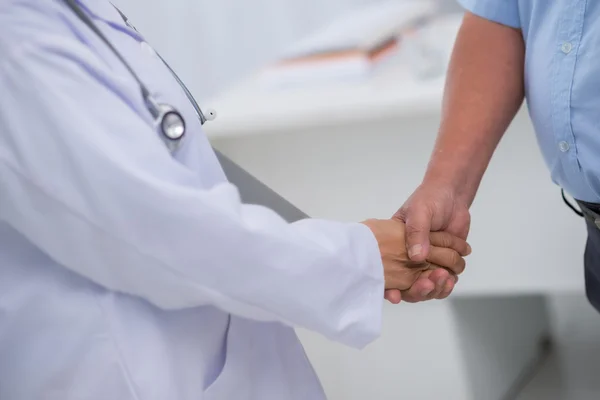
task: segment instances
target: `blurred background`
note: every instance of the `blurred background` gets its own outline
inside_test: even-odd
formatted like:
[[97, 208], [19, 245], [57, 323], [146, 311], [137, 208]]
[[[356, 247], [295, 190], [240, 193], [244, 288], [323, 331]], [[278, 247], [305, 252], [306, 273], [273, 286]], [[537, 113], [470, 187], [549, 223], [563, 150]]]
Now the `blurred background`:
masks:
[[[219, 0], [119, 0], [115, 2], [126, 13], [135, 26], [180, 75], [203, 107], [215, 108], [219, 117], [205, 127], [213, 145], [313, 217], [353, 221], [373, 217], [388, 218], [398, 209], [421, 180], [439, 126], [445, 70], [462, 15], [455, 0]], [[454, 296], [450, 300], [413, 305], [385, 306], [383, 337], [360, 353], [300, 330], [301, 338], [331, 400], [397, 399], [494, 400], [508, 399], [591, 400], [600, 398], [600, 381], [596, 377], [600, 359], [600, 317], [586, 302], [583, 284], [584, 223], [565, 207], [542, 162], [525, 106], [516, 118], [493, 159], [472, 209], [473, 222], [470, 239], [474, 251]], [[543, 199], [532, 209], [527, 199]]]
[[[136, 27], [173, 66], [185, 81], [195, 95], [201, 99], [210, 98], [270, 62], [274, 61], [292, 45], [330, 23], [345, 13], [358, 7], [386, 3], [386, 0], [256, 0], [249, 2], [238, 0], [222, 0], [218, 2], [207, 0], [184, 0], [162, 1], [120, 0], [115, 2], [135, 23]], [[454, 0], [439, 1], [445, 11], [459, 11], [459, 7]]]

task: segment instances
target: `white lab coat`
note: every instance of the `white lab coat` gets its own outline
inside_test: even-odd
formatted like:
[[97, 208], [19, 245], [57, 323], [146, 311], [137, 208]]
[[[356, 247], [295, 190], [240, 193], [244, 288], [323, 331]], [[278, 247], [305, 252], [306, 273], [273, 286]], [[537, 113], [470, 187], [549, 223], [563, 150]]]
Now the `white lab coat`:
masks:
[[11, 0], [0, 4], [0, 400], [249, 400], [324, 399], [324, 394], [292, 327], [300, 326], [317, 332], [358, 349], [375, 339], [380, 332], [383, 288], [382, 267], [377, 245], [370, 231], [362, 225], [308, 220], [289, 225], [267, 208], [241, 204], [235, 187], [228, 183], [185, 95], [156, 56], [139, 45], [144, 40], [124, 24], [115, 10], [104, 0], [83, 0], [85, 9], [159, 100], [173, 105], [185, 115], [189, 132], [183, 148], [172, 158], [159, 137], [133, 78], [102, 42], [59, 1]]

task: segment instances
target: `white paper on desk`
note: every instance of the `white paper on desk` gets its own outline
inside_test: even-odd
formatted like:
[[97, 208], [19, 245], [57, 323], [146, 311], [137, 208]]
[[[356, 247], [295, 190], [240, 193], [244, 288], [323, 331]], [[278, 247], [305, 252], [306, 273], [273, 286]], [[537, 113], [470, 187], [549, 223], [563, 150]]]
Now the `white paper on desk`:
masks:
[[424, 18], [434, 15], [438, 9], [436, 0], [406, 0], [404, 1], [390, 1], [359, 7], [345, 14], [320, 30], [297, 43], [284, 53], [280, 62], [267, 67], [259, 76], [261, 83], [267, 87], [283, 87], [299, 83], [339, 80], [360, 79], [370, 75], [378, 68], [394, 57], [396, 46], [395, 40], [403, 30]]
[[314, 54], [329, 53], [338, 51], [353, 50], [369, 51], [390, 37], [398, 35], [406, 26], [421, 18], [434, 14], [437, 9], [437, 2], [428, 0], [408, 0], [400, 1], [396, 0], [362, 6], [345, 13], [339, 18], [294, 45], [282, 55], [281, 59], [299, 58]]

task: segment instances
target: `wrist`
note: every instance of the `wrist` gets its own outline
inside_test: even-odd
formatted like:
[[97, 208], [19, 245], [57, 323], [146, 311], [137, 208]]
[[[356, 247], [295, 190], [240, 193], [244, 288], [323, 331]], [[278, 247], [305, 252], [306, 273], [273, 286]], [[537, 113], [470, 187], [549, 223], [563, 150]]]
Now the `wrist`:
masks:
[[473, 181], [466, 172], [455, 171], [450, 167], [438, 169], [434, 168], [428, 169], [422, 182], [421, 186], [437, 187], [436, 188], [448, 191], [455, 200], [466, 205], [470, 206], [475, 196], [478, 186], [479, 180], [473, 182]]

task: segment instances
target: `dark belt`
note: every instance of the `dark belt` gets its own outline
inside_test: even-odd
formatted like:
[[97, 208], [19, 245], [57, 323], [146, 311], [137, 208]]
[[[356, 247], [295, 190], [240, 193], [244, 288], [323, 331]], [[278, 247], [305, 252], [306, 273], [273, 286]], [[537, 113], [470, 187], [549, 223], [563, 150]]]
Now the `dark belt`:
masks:
[[600, 230], [600, 204], [593, 203], [589, 203], [577, 200], [577, 204], [578, 204], [581, 211], [582, 216], [587, 220], [595, 225]]
[[573, 211], [578, 215], [584, 218], [593, 224], [600, 230], [600, 204], [584, 202], [585, 201], [575, 200], [579, 207], [579, 210], [566, 198], [564, 190], [561, 189], [561, 192], [564, 203]]
[[579, 210], [567, 200], [563, 191], [563, 199], [568, 206], [578, 215], [585, 218], [588, 234], [584, 256], [584, 262], [585, 284], [587, 298], [595, 309], [600, 313], [600, 204], [592, 203], [576, 200]]

